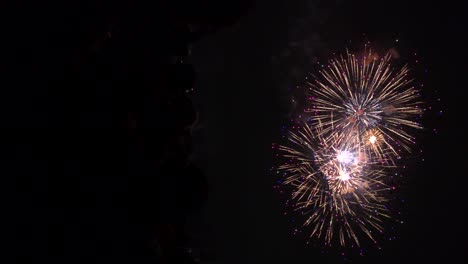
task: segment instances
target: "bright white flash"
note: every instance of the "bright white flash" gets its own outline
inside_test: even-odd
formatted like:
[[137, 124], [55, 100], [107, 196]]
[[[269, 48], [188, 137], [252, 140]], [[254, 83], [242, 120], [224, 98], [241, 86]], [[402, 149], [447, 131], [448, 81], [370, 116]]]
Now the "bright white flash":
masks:
[[342, 181], [346, 181], [350, 179], [350, 175], [344, 171], [342, 169], [341, 171], [340, 169], [338, 178]]
[[369, 140], [371, 144], [374, 144], [375, 143], [377, 139], [376, 136], [372, 135], [373, 136], [370, 136]]
[[341, 163], [346, 163], [344, 164], [350, 163], [354, 161], [354, 158], [352, 153], [348, 151], [340, 151], [337, 155], [337, 160]]

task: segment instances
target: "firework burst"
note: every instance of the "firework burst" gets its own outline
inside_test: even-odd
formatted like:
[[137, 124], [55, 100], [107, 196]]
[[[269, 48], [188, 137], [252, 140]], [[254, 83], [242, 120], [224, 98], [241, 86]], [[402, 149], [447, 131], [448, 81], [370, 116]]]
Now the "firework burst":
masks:
[[350, 53], [332, 60], [309, 84], [307, 92], [310, 103], [305, 112], [309, 114], [307, 121], [289, 132], [288, 143], [279, 147], [285, 161], [277, 168], [285, 174], [284, 184], [292, 187], [292, 199], [295, 208], [308, 217], [303, 225], [311, 227], [311, 236], [324, 240], [326, 244], [331, 244], [336, 237], [343, 247], [349, 239], [359, 246], [358, 233], [362, 233], [376, 243], [375, 234], [383, 232], [383, 220], [389, 216], [386, 206], [387, 201], [386, 194], [389, 189], [387, 178], [389, 170], [397, 167], [396, 161], [400, 156], [400, 149], [409, 151], [414, 140], [410, 130], [422, 127], [415, 121], [422, 113], [419, 100], [419, 93], [408, 77], [408, 68], [395, 69], [390, 65], [391, 55], [389, 54], [380, 59], [374, 57], [370, 51], [361, 59]]
[[388, 217], [387, 211], [384, 204], [386, 200], [383, 194], [389, 189], [382, 180], [383, 171], [372, 168], [372, 163], [367, 159], [362, 151], [363, 147], [359, 143], [352, 140], [343, 140], [336, 133], [334, 137], [323, 138], [320, 125], [312, 130], [309, 124], [305, 124], [295, 132], [290, 132], [289, 136], [290, 146], [280, 146], [280, 151], [289, 160], [278, 168], [288, 172], [284, 183], [293, 187], [292, 197], [295, 209], [304, 213], [308, 217], [303, 225], [312, 227], [311, 237], [316, 237], [324, 240], [326, 244], [331, 244], [334, 237], [338, 238], [341, 245], [345, 245], [346, 241], [350, 239], [359, 245], [359, 240], [355, 230], [359, 229], [375, 242], [373, 232], [382, 232], [382, 218]]
[[416, 117], [422, 114], [419, 98], [419, 92], [412, 84], [412, 79], [408, 78], [408, 67], [404, 66], [400, 69], [393, 69], [390, 61], [392, 57], [390, 53], [382, 58], [373, 57], [371, 50], [365, 56], [359, 58], [349, 52], [345, 55], [331, 60], [328, 66], [320, 71], [318, 76], [315, 76], [314, 81], [307, 83], [311, 86], [307, 89], [311, 99], [311, 106], [305, 111], [312, 114], [311, 117], [316, 123], [320, 122], [325, 134], [343, 133], [348, 135], [353, 134], [358, 138], [371, 131], [384, 140], [378, 146], [393, 149], [394, 158], [398, 156], [396, 147], [400, 146], [406, 150], [410, 150], [410, 145], [414, 142], [414, 138], [405, 128], [421, 128], [420, 124], [414, 121]]

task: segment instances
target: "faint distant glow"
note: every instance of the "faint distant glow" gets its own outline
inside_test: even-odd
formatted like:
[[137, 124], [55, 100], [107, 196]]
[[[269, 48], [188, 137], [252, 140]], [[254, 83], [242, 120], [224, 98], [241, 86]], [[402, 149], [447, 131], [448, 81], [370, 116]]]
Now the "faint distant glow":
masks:
[[344, 164], [350, 163], [354, 161], [354, 158], [352, 153], [348, 151], [340, 151], [337, 156], [337, 160], [342, 163], [346, 163]]
[[371, 144], [374, 144], [375, 143], [377, 139], [376, 136], [372, 135], [373, 136], [370, 136], [369, 140]]

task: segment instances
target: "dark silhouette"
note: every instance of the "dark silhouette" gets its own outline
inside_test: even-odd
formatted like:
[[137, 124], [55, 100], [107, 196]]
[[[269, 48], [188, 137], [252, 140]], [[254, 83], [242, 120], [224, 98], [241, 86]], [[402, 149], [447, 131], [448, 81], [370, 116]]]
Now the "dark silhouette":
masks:
[[201, 207], [208, 194], [208, 185], [202, 171], [188, 158], [192, 150], [191, 130], [197, 119], [197, 112], [190, 99], [196, 78], [195, 69], [184, 61], [190, 53], [190, 43], [234, 22], [247, 8], [246, 1], [219, 4], [215, 1], [172, 1], [172, 5], [134, 3], [130, 1], [111, 2], [97, 1], [90, 3], [67, 1], [67, 3], [24, 3], [11, 8], [12, 18], [7, 26], [8, 48], [2, 51], [4, 59], [1, 63], [8, 68], [3, 88], [8, 92], [3, 98], [3, 129], [6, 135], [2, 143], [3, 165], [11, 208], [7, 212], [12, 245], [10, 252], [15, 262], [28, 263], [153, 263], [195, 263], [185, 245], [189, 236], [184, 229], [187, 214]]

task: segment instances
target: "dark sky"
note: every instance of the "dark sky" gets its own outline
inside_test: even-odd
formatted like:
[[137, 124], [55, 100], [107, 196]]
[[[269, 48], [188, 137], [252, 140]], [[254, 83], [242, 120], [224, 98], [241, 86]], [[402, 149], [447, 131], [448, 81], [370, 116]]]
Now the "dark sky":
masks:
[[[307, 1], [285, 1], [259, 1], [234, 25], [204, 39], [193, 45], [192, 58], [198, 75], [197, 90], [195, 101], [201, 116], [200, 126], [196, 134], [196, 158], [207, 174], [211, 188], [210, 197], [199, 219], [197, 242], [212, 251], [217, 263], [341, 263], [349, 258], [354, 263], [460, 263], [467, 261], [466, 222], [466, 173], [463, 168], [462, 148], [466, 146], [464, 138], [465, 134], [466, 74], [466, 5], [444, 1]], [[307, 245], [304, 235], [291, 235], [294, 224], [289, 221], [294, 218], [282, 215], [284, 198], [272, 190], [276, 179], [268, 171], [273, 164], [271, 143], [279, 140], [281, 124], [288, 119], [293, 94], [289, 88], [296, 86], [312, 68], [314, 58], [324, 61], [335, 52], [342, 52], [345, 48], [358, 49], [367, 39], [379, 52], [394, 48], [414, 67], [419, 82], [424, 83], [424, 99], [434, 108], [425, 115], [423, 123], [425, 129], [417, 138], [424, 154], [410, 157], [400, 195], [406, 200], [403, 219], [406, 223], [399, 227], [396, 241], [382, 243], [383, 250], [366, 249], [365, 257], [341, 257], [337, 252], [321, 253], [319, 247]]]

